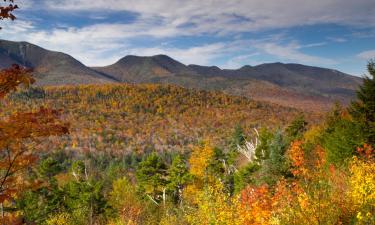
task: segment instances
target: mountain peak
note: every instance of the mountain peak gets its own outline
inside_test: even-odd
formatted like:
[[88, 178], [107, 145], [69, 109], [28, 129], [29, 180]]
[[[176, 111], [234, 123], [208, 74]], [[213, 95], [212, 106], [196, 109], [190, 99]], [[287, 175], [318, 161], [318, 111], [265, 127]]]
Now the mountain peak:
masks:
[[244, 70], [253, 69], [253, 67], [249, 65], [244, 65], [246, 66], [242, 66], [239, 70]]
[[157, 83], [176, 84], [184, 87], [211, 90], [225, 91], [229, 93], [251, 97], [255, 94], [276, 103], [283, 96], [289, 96], [288, 105], [296, 101], [295, 96], [304, 96], [300, 102], [303, 106], [305, 97], [311, 99], [322, 98], [328, 101], [345, 100], [349, 101], [354, 96], [356, 88], [363, 81], [359, 78], [347, 75], [338, 71], [324, 68], [308, 66], [298, 64], [270, 63], [254, 66], [246, 65], [236, 70], [223, 70], [216, 66], [185, 65], [166, 55], [143, 56], [127, 55], [114, 64], [106, 67], [89, 68], [67, 54], [47, 50], [26, 42], [15, 42], [0, 40], [0, 69], [8, 67], [14, 63], [33, 68], [39, 85], [81, 84], [88, 83], [119, 82], [144, 83]]
[[60, 52], [50, 51], [33, 44], [26, 42], [17, 42], [2, 40], [0, 40], [0, 69], [9, 67], [13, 64], [17, 64], [34, 69], [34, 74], [39, 85], [49, 85], [72, 84], [99, 83], [114, 81], [110, 78], [102, 75], [85, 66], [80, 62], [69, 55]]

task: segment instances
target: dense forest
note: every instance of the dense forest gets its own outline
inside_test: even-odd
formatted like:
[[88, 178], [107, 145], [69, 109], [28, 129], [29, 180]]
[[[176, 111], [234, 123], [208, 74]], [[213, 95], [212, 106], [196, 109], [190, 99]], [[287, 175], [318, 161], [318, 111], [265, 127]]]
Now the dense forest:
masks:
[[[369, 61], [368, 66], [369, 76], [365, 78], [357, 94], [357, 99], [347, 106], [336, 105], [327, 115], [304, 114], [297, 110], [241, 97], [229, 96], [219, 92], [191, 90], [169, 85], [141, 85], [119, 84], [68, 86], [37, 88], [31, 86], [35, 82], [31, 70], [16, 66], [0, 71], [0, 224], [86, 225], [179, 224], [250, 224], [328, 224], [375, 224], [375, 87], [375, 61]], [[19, 7], [12, 5], [0, 8], [0, 19], [16, 19], [12, 12]]]
[[241, 97], [232, 97], [216, 92], [195, 91], [172, 86], [146, 85], [99, 85], [21, 89], [15, 92], [14, 88], [22, 82], [27, 85], [33, 82], [28, 71], [16, 66], [1, 73], [1, 134], [0, 138], [1, 156], [1, 208], [3, 224], [237, 224], [374, 224], [375, 205], [374, 118], [375, 63], [369, 62], [368, 69], [372, 77], [366, 79], [358, 92], [358, 99], [347, 108], [337, 106], [322, 119], [307, 119], [298, 111], [264, 103], [255, 102]]
[[[30, 111], [43, 107], [63, 110], [64, 121], [70, 124], [70, 134], [68, 138], [64, 137], [54, 138], [56, 142], [52, 148], [66, 149], [70, 148], [75, 151], [88, 151], [126, 154], [134, 152], [166, 151], [183, 152], [188, 148], [188, 144], [195, 143], [203, 137], [212, 139], [213, 143], [224, 144], [231, 131], [238, 123], [247, 129], [256, 128], [261, 126], [268, 127], [274, 127], [278, 125], [285, 125], [301, 112], [294, 109], [261, 102], [253, 101], [243, 97], [232, 97], [218, 92], [196, 91], [173, 86], [147, 85], [135, 85], [121, 84], [119, 85], [94, 85], [62, 87], [32, 88], [14, 93], [1, 103], [3, 109], [1, 115], [9, 115], [14, 111], [19, 111], [23, 110]], [[312, 114], [308, 117], [313, 121], [318, 121], [322, 118], [317, 114]]]

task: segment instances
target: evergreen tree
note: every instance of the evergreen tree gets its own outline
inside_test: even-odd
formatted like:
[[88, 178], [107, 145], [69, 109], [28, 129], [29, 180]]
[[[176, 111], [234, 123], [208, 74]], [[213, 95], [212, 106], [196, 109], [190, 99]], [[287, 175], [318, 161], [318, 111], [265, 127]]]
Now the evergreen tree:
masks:
[[247, 185], [256, 183], [255, 182], [255, 180], [254, 173], [257, 172], [260, 168], [260, 166], [258, 164], [254, 163], [250, 163], [245, 166], [239, 169], [234, 175], [234, 193], [238, 193], [246, 187]]
[[52, 157], [49, 157], [41, 161], [37, 169], [37, 178], [44, 181], [44, 185], [39, 188], [35, 190], [30, 190], [25, 192], [16, 202], [17, 208], [21, 210], [27, 223], [34, 224], [32, 223], [40, 224], [47, 219], [49, 215], [62, 211], [66, 208], [64, 202], [63, 193], [58, 186], [57, 180], [54, 176], [61, 172], [63, 168], [62, 163]]
[[357, 101], [353, 102], [349, 110], [355, 122], [359, 123], [362, 127], [367, 144], [375, 146], [375, 61], [373, 60], [369, 62], [367, 67], [370, 77], [364, 77], [363, 84], [357, 92]]
[[51, 157], [48, 157], [40, 162], [38, 167], [37, 169], [40, 176], [44, 178], [48, 178], [48, 180], [52, 179], [53, 177], [63, 170], [63, 168], [62, 163]]
[[286, 129], [285, 131], [287, 138], [287, 142], [292, 142], [293, 140], [300, 139], [304, 133], [307, 129], [307, 124], [308, 124], [305, 119], [303, 114], [301, 114], [297, 116]]
[[257, 147], [255, 152], [256, 160], [257, 163], [262, 163], [260, 162], [269, 158], [270, 151], [269, 153], [269, 151], [271, 143], [274, 137], [274, 134], [265, 128], [262, 128], [259, 133], [259, 143]]
[[232, 155], [230, 153], [226, 154], [225, 153], [221, 148], [214, 148], [213, 150], [213, 154], [208, 166], [207, 171], [212, 177], [215, 177], [222, 183], [225, 190], [226, 191], [231, 194], [234, 192], [234, 169], [233, 171], [234, 162], [230, 160]]
[[260, 171], [261, 175], [261, 182], [264, 182], [270, 185], [274, 185], [280, 177], [287, 175], [288, 167], [285, 152], [287, 148], [283, 135], [281, 131], [277, 131], [274, 136], [274, 137], [269, 146], [269, 158], [263, 161], [261, 164], [262, 167]]
[[103, 183], [92, 179], [82, 180], [78, 181], [74, 180], [66, 184], [63, 188], [64, 195], [63, 199], [69, 213], [70, 213], [75, 217], [74, 220], [77, 220], [77, 224], [79, 224], [78, 221], [84, 221], [83, 225], [84, 224], [92, 224], [102, 216], [107, 208], [107, 202], [103, 194]]
[[168, 176], [168, 178], [167, 191], [171, 193], [175, 201], [175, 202], [179, 202], [181, 199], [182, 191], [185, 186], [191, 179], [187, 165], [186, 161], [179, 155], [178, 155], [173, 158], [172, 164], [168, 170], [167, 172]]
[[238, 155], [239, 154], [237, 150], [238, 146], [242, 146], [245, 143], [246, 139], [243, 128], [238, 124], [235, 128], [229, 142], [228, 160], [228, 164], [233, 165], [234, 165]]
[[161, 200], [166, 187], [167, 181], [166, 179], [167, 175], [167, 169], [165, 164], [156, 153], [152, 153], [145, 159], [140, 163], [136, 172], [136, 176], [138, 183], [140, 192], [144, 193], [150, 197], [155, 201]]

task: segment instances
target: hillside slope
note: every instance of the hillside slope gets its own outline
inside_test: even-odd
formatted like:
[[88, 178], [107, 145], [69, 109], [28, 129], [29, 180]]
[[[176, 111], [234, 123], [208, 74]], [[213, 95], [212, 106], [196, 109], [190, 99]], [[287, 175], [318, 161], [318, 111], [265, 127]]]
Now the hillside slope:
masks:
[[25, 42], [15, 42], [0, 40], [0, 69], [6, 68], [15, 63], [22, 65], [29, 68], [33, 68], [36, 76], [37, 84], [40, 85], [54, 85], [73, 84], [104, 83], [113, 82], [113, 78], [101, 74], [87, 67], [72, 57], [66, 54], [47, 50], [32, 44]]
[[356, 89], [361, 82], [361, 78], [351, 76], [335, 70], [301, 65], [297, 64], [284, 64], [280, 63], [264, 64], [255, 67], [245, 66], [236, 70], [223, 70], [214, 66], [210, 67], [195, 65], [191, 65], [187, 66], [167, 56], [161, 55], [149, 57], [127, 56], [110, 66], [92, 68], [103, 73], [108, 74], [124, 82], [139, 83], [159, 83], [176, 84], [184, 87], [208, 90], [220, 90], [230, 94], [240, 95], [302, 109], [307, 110], [327, 110], [336, 100], [346, 104], [354, 97]]
[[185, 65], [165, 55], [158, 55], [149, 57], [127, 56], [112, 65], [101, 67], [89, 68], [67, 54], [47, 50], [26, 42], [13, 42], [0, 40], [0, 69], [8, 67], [14, 63], [33, 68], [36, 75], [37, 85], [43, 86], [52, 85], [108, 83], [112, 82], [119, 83], [148, 83], [173, 84], [188, 88], [223, 91], [228, 94], [244, 96], [259, 100], [297, 108], [307, 111], [318, 111], [327, 110], [337, 101], [347, 104], [353, 99], [357, 87], [362, 82], [361, 78], [351, 76], [335, 70], [296, 64], [290, 64], [274, 63], [255, 66], [245, 66], [236, 70], [221, 69], [214, 66]]
[[[187, 89], [170, 85], [164, 85], [144, 84], [140, 85], [120, 84], [108, 84], [104, 85], [88, 85], [49, 87], [23, 91], [13, 94], [7, 99], [0, 103], [0, 116], [6, 115], [16, 109], [21, 108], [26, 111], [41, 106], [50, 106], [56, 109], [64, 109], [63, 117], [71, 124], [70, 137], [60, 137], [54, 142], [73, 150], [121, 153], [130, 153], [136, 151], [183, 151], [188, 149], [190, 144], [195, 144], [199, 141], [208, 138], [215, 143], [223, 144], [231, 134], [238, 123], [248, 131], [255, 127], [257, 128], [264, 127], [274, 128], [285, 125], [295, 118], [299, 111], [294, 109], [272, 104], [250, 100], [244, 97], [229, 96], [219, 92], [202, 91]], [[319, 118], [308, 115], [310, 121]]]

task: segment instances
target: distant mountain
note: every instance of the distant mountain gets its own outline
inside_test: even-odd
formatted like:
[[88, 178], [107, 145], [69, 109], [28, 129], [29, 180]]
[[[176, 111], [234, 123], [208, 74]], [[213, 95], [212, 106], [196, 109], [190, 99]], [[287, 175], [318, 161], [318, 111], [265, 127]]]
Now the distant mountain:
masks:
[[297, 64], [291, 64], [275, 63], [258, 65], [253, 67], [248, 65], [236, 70], [224, 70], [214, 66], [185, 65], [165, 55], [158, 55], [149, 57], [127, 56], [110, 66], [92, 68], [98, 71], [110, 75], [124, 82], [141, 83], [168, 83], [175, 84], [190, 88], [197, 88], [209, 90], [221, 90], [230, 94], [242, 95], [285, 105], [301, 108], [321, 109], [330, 107], [334, 101], [340, 101], [346, 104], [354, 97], [356, 89], [363, 79], [334, 70]]
[[67, 54], [47, 50], [26, 42], [13, 42], [0, 40], [0, 69], [8, 67], [15, 62], [28, 67], [34, 68], [37, 80], [37, 85], [54, 85], [120, 82], [133, 83], [160, 83], [173, 84], [188, 88], [223, 91], [229, 94], [246, 96], [255, 99], [293, 107], [310, 111], [325, 110], [331, 107], [333, 102], [340, 101], [345, 104], [351, 101], [355, 95], [355, 91], [363, 79], [330, 69], [294, 64], [273, 63], [254, 66], [247, 65], [235, 70], [223, 69], [213, 66], [185, 65], [165, 55], [158, 55], [149, 57], [127, 56], [110, 66], [89, 68]]
[[195, 72], [183, 64], [165, 55], [158, 55], [151, 57], [142, 57], [129, 55], [119, 60], [119, 61], [112, 65], [104, 67], [100, 67], [92, 68], [105, 74], [109, 74], [122, 82], [129, 82], [140, 83], [157, 81], [161, 79], [173, 76], [177, 74], [185, 74], [190, 75]]
[[105, 75], [99, 73], [87, 67], [72, 57], [66, 54], [47, 50], [32, 44], [25, 42], [15, 42], [0, 40], [0, 69], [7, 68], [15, 63], [34, 69], [35, 74], [38, 85], [54, 85], [73, 84], [104, 83], [113, 82], [114, 79]]

